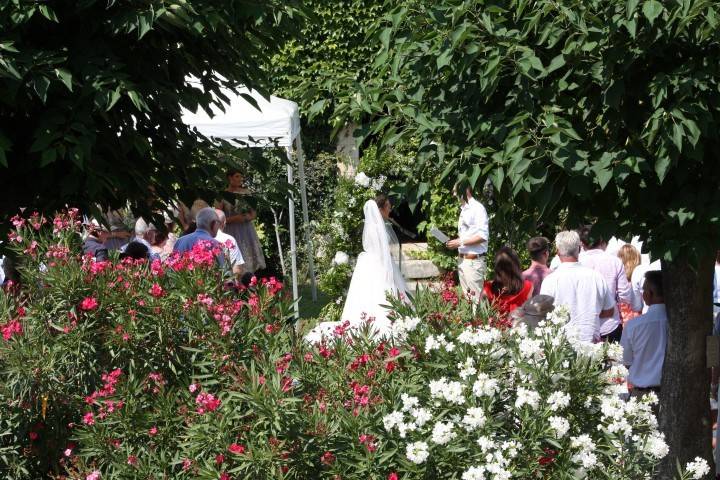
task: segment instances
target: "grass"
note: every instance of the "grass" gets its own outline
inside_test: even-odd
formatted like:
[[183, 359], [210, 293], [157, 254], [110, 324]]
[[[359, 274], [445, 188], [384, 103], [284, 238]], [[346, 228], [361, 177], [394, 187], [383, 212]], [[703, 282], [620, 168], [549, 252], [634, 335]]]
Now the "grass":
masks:
[[300, 301], [299, 306], [301, 319], [306, 320], [316, 318], [319, 314], [322, 308], [333, 300], [323, 292], [318, 289], [318, 298], [316, 302], [313, 302], [312, 297], [311, 288], [309, 284], [305, 284], [301, 286], [300, 293]]

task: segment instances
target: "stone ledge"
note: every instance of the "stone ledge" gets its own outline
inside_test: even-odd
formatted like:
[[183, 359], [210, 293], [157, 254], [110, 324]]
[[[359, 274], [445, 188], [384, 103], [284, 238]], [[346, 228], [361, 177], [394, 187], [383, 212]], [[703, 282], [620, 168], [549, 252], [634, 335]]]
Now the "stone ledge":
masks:
[[406, 279], [410, 280], [419, 279], [438, 278], [442, 273], [430, 260], [404, 260], [402, 264], [402, 272]]

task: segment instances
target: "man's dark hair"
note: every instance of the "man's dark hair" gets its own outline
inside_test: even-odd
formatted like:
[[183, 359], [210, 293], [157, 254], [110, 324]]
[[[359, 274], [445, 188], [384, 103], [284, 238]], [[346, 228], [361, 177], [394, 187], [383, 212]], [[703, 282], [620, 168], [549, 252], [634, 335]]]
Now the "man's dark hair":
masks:
[[376, 194], [375, 201], [379, 209], [381, 209], [385, 207], [387, 203], [391, 202], [390, 201], [389, 197], [382, 193]]
[[468, 189], [472, 193], [474, 193], [474, 190], [469, 180], [468, 179], [464, 179], [457, 182], [454, 187], [456, 195], [459, 199], [467, 201], [469, 200], [468, 193]]
[[662, 271], [656, 270], [645, 272], [646, 285], [647, 283], [653, 291], [655, 295], [659, 297], [664, 298], [663, 284]]
[[125, 251], [120, 254], [119, 258], [122, 259], [127, 258], [131, 258], [136, 260], [141, 259], [147, 259], [149, 256], [149, 251], [146, 245], [140, 242], [132, 241], [126, 246]]
[[532, 237], [527, 243], [527, 248], [530, 254], [532, 260], [539, 261], [544, 253], [549, 252], [549, 240], [545, 237]]
[[587, 248], [596, 248], [603, 242], [603, 238], [592, 234], [592, 225], [587, 225], [578, 229], [578, 233], [581, 241], [583, 245]]

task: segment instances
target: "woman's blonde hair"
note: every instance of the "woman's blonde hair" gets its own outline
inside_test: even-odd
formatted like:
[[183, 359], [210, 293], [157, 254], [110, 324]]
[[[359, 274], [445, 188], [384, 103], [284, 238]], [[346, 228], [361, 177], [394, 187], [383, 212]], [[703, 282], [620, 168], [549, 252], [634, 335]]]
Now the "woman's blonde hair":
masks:
[[641, 258], [640, 253], [637, 248], [630, 244], [624, 244], [619, 250], [617, 255], [621, 260], [624, 265], [626, 275], [628, 280], [630, 280], [633, 272], [636, 267], [641, 264]]

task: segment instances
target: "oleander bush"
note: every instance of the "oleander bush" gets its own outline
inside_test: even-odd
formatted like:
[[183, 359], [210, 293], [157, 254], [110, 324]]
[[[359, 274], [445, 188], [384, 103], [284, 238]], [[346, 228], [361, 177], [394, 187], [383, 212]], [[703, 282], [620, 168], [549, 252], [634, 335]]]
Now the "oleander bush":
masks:
[[[247, 289], [236, 285], [215, 260], [219, 252], [207, 244], [163, 262], [121, 261], [98, 262], [78, 255], [77, 212], [69, 211], [47, 224], [40, 216], [14, 219], [13, 247], [22, 257], [22, 283], [0, 295], [0, 475], [15, 479], [234, 479], [238, 478], [327, 479], [628, 479], [647, 478], [667, 450], [648, 401], [621, 401], [616, 393], [626, 371], [612, 363], [621, 353], [616, 346], [580, 344], [562, 333], [568, 314], [561, 308], [535, 331], [513, 326], [486, 305], [475, 305], [448, 282], [438, 291], [420, 291], [411, 299], [390, 300], [394, 321], [384, 338], [370, 338], [369, 320], [356, 329], [344, 322], [322, 344], [310, 345], [295, 334], [289, 299], [282, 285], [273, 279], [253, 282]], [[706, 466], [700, 462], [682, 475], [692, 478]]]

